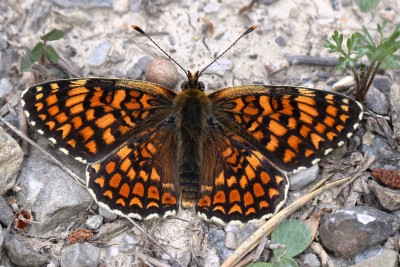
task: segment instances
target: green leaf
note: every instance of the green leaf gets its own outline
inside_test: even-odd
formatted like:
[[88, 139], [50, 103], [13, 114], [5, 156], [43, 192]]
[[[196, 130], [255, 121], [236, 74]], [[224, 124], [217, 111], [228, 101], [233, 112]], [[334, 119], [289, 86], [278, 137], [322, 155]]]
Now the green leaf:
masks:
[[283, 257], [282, 259], [276, 260], [273, 261], [268, 263], [264, 262], [259, 262], [246, 266], [249, 267], [298, 267], [298, 265], [296, 261], [292, 258], [288, 257]]
[[56, 29], [53, 30], [46, 34], [41, 37], [41, 40], [46, 41], [51, 41], [58, 40], [64, 37], [64, 32], [60, 30]]
[[37, 61], [41, 58], [42, 58], [43, 54], [43, 46], [44, 46], [43, 42], [38, 42], [32, 50], [31, 57], [32, 62], [36, 62]]
[[364, 25], [362, 28], [363, 33], [364, 34], [358, 35], [363, 37], [365, 43], [370, 46], [376, 47], [375, 43], [372, 38], [368, 30]]
[[276, 243], [280, 243], [284, 245], [284, 247], [279, 249], [274, 249], [274, 255], [279, 258], [284, 256], [287, 257], [293, 257], [297, 255], [303, 251], [308, 247], [311, 242], [311, 233], [308, 227], [304, 224], [298, 221], [294, 220], [285, 220], [276, 226], [271, 236], [271, 241]]
[[292, 258], [288, 257], [283, 257], [280, 261], [274, 262], [273, 263], [271, 266], [272, 267], [298, 267], [298, 265], [296, 261]]
[[380, 0], [357, 0], [356, 2], [358, 6], [362, 12], [368, 12], [375, 8], [378, 5], [379, 1]]
[[28, 62], [26, 58], [27, 57], [22, 57], [21, 59], [20, 68], [21, 72], [24, 72], [32, 70], [29, 63]]
[[54, 46], [48, 45], [47, 45], [44, 50], [45, 56], [51, 63], [57, 63], [59, 59], [59, 56], [53, 47]]
[[269, 267], [271, 266], [270, 263], [262, 262], [257, 262], [253, 263], [247, 266], [248, 267]]

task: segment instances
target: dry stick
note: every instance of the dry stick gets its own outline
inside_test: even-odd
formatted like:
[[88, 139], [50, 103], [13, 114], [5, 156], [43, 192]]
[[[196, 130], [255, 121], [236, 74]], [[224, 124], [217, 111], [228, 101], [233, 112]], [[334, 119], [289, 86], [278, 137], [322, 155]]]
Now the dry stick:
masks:
[[[20, 101], [19, 100], [18, 109], [18, 116], [20, 123], [20, 127], [21, 133], [23, 133], [26, 137], [28, 130], [28, 126], [26, 117], [23, 111], [22, 110], [22, 106]], [[28, 143], [24, 140], [22, 143], [21, 147], [24, 154], [24, 155], [28, 155], [29, 151], [29, 147]]]
[[270, 234], [275, 226], [299, 208], [303, 206], [313, 198], [321, 193], [339, 185], [350, 180], [358, 176], [366, 170], [373, 162], [374, 158], [371, 158], [353, 175], [331, 183], [324, 186], [304, 196], [297, 199], [292, 203], [284, 209], [277, 213], [263, 225], [254, 233], [231, 254], [220, 267], [226, 267], [233, 266], [250, 251], [257, 246], [260, 239], [264, 236]]
[[[38, 145], [32, 140], [12, 125], [2, 117], [0, 115], [0, 120], [12, 130], [19, 136], [35, 147], [63, 170], [78, 182], [82, 185], [80, 186], [86, 187], [86, 183], [78, 176], [69, 169], [66, 167], [49, 153]], [[175, 261], [181, 266], [183, 266], [174, 258], [155, 240], [142, 229], [139, 225], [129, 218], [126, 218], [135, 226], [153, 242], [158, 246], [165, 252]]]
[[180, 266], [183, 267], [183, 265], [176, 259], [157, 241], [151, 236], [142, 228], [135, 222], [130, 218], [128, 217], [123, 217], [126, 218], [128, 220], [135, 226], [139, 229], [139, 231], [143, 233], [146, 237], [160, 248], [173, 260]]
[[151, 257], [145, 254], [139, 252], [135, 254], [139, 257], [139, 258], [143, 260], [143, 262], [144, 262], [150, 266], [163, 267], [171, 267], [171, 266], [157, 259]]
[[82, 187], [86, 187], [86, 185], [85, 181], [78, 176], [49, 153], [38, 145], [32, 140], [11, 124], [2, 117], [0, 115], [0, 120], [12, 130], [19, 136], [30, 144], [36, 148], [46, 156], [54, 163], [57, 165], [68, 174], [78, 182]]
[[319, 257], [321, 261], [321, 266], [332, 267], [334, 267], [335, 266], [333, 262], [326, 252], [319, 243], [315, 242], [311, 242], [313, 243], [310, 245], [313, 250]]
[[286, 57], [289, 63], [294, 64], [301, 65], [322, 66], [336, 66], [339, 62], [337, 57], [324, 57], [314, 56], [294, 55], [286, 55]]

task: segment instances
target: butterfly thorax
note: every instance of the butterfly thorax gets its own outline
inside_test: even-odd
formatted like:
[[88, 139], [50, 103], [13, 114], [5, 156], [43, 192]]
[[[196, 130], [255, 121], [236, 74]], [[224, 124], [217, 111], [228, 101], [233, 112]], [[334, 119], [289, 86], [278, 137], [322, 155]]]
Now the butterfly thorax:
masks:
[[182, 206], [186, 208], [193, 206], [196, 199], [197, 199], [199, 190], [200, 172], [200, 166], [202, 166], [203, 156], [204, 136], [204, 132], [207, 126], [207, 122], [212, 115], [211, 110], [211, 102], [203, 91], [195, 89], [187, 89], [178, 94], [174, 103], [174, 109], [176, 116], [176, 123], [178, 131], [178, 155], [181, 197], [182, 197]]

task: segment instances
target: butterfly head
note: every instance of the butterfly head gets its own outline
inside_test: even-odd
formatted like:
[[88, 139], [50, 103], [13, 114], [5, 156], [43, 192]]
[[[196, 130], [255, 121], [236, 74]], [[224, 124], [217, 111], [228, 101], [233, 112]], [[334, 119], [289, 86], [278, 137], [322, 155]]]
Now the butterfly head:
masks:
[[187, 71], [187, 76], [188, 80], [182, 83], [181, 88], [183, 90], [191, 89], [203, 91], [205, 90], [205, 84], [199, 81], [198, 80], [200, 76], [200, 72], [198, 71], [197, 71], [194, 73]]

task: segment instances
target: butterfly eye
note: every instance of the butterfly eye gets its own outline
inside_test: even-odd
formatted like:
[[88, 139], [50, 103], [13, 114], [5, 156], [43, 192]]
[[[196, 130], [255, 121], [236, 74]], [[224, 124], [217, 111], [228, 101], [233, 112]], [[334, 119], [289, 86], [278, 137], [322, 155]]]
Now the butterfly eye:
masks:
[[181, 86], [181, 90], [185, 90], [189, 88], [188, 87], [189, 83], [186, 81], [182, 83]]
[[198, 82], [198, 88], [203, 91], [205, 90], [205, 86], [204, 83], [203, 83], [199, 81]]

